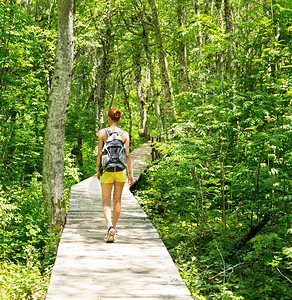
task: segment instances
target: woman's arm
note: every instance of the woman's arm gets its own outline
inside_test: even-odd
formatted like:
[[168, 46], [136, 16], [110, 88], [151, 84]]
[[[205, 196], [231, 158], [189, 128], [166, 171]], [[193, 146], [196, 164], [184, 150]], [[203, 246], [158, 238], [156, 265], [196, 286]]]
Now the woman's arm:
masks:
[[98, 146], [97, 161], [97, 165], [96, 169], [97, 175], [97, 177], [100, 181], [100, 169], [101, 159], [102, 153], [103, 143], [106, 137], [106, 131], [103, 129], [98, 132]]
[[128, 168], [128, 173], [129, 171], [128, 177], [128, 181], [129, 185], [132, 185], [134, 182], [132, 166], [131, 162], [130, 151], [129, 152], [130, 147], [130, 143], [129, 134], [125, 131], [123, 131], [123, 139], [126, 146], [126, 160]]

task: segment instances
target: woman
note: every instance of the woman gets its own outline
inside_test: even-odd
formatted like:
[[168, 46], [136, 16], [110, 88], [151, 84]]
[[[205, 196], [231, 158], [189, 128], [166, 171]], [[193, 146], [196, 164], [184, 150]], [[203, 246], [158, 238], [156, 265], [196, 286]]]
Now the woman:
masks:
[[[116, 226], [121, 210], [121, 198], [122, 192], [127, 176], [127, 170], [113, 172], [109, 172], [105, 171], [101, 176], [100, 169], [101, 162], [103, 143], [108, 139], [108, 134], [106, 129], [101, 129], [98, 133], [98, 143], [97, 166], [97, 177], [101, 183], [102, 195], [103, 211], [105, 219], [107, 223], [108, 229], [106, 240], [106, 242], [114, 242], [115, 238], [116, 230]], [[132, 185], [134, 181], [130, 155], [129, 150], [129, 146], [130, 142], [128, 133], [122, 130], [121, 137], [126, 147], [126, 161], [128, 169], [128, 181], [129, 185]], [[108, 111], [107, 117], [111, 132], [115, 133], [119, 130], [118, 125], [121, 118], [121, 112], [118, 108], [113, 108]], [[114, 186], [113, 201], [113, 218], [111, 221], [111, 193]]]

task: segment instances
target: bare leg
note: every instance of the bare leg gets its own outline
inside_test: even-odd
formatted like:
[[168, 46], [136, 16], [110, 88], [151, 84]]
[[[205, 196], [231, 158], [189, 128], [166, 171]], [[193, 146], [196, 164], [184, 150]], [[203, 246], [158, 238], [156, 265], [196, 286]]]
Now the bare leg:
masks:
[[114, 182], [114, 187], [113, 204], [113, 225], [115, 229], [116, 227], [116, 225], [120, 215], [121, 209], [121, 199], [122, 191], [124, 186], [124, 182]]
[[112, 224], [111, 217], [111, 206], [110, 208], [111, 202], [111, 193], [113, 185], [113, 183], [101, 183], [102, 194], [103, 212], [104, 216], [108, 226], [109, 228]]

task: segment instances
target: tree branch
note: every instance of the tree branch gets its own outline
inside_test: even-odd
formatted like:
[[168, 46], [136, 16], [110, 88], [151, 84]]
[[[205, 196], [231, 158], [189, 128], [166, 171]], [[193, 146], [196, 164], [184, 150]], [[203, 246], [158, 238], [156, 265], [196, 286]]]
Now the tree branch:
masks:
[[266, 213], [261, 221], [255, 226], [251, 226], [250, 230], [247, 234], [243, 236], [239, 242], [234, 250], [226, 257], [227, 260], [234, 256], [249, 240], [256, 236], [257, 233], [267, 224], [270, 219], [272, 215], [268, 213]]
[[232, 270], [233, 273], [234, 269], [235, 268], [239, 266], [243, 265], [247, 262], [242, 262], [240, 263], [239, 263], [219, 273], [212, 277], [208, 278], [208, 280], [211, 280], [221, 275], [226, 273], [227, 272]]
[[291, 280], [287, 277], [280, 271], [278, 267], [276, 267], [277, 271], [287, 280], [291, 283], [292, 283], [292, 280]]

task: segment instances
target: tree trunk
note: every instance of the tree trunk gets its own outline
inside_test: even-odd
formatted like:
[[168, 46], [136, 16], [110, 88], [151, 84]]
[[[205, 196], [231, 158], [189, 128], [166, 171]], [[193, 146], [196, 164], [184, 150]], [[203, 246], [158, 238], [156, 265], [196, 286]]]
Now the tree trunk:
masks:
[[[230, 42], [231, 43], [230, 35], [233, 31], [232, 13], [231, 8], [229, 4], [229, 0], [224, 0], [224, 12], [225, 28], [225, 32], [226, 32], [228, 36], [227, 38]], [[232, 50], [231, 45], [227, 45], [226, 56], [225, 61], [225, 71], [226, 73], [229, 72], [231, 65], [232, 54]]]
[[144, 45], [146, 56], [148, 68], [149, 76], [150, 86], [147, 90], [147, 97], [148, 101], [153, 100], [155, 107], [155, 111], [159, 132], [162, 133], [163, 131], [163, 127], [161, 119], [159, 100], [158, 101], [157, 93], [155, 89], [154, 74], [154, 67], [151, 54], [150, 47], [149, 32], [145, 19], [146, 14], [146, 10], [144, 0], [141, 1], [141, 2], [143, 6], [143, 9], [141, 13], [141, 18], [143, 30]]
[[241, 238], [234, 249], [230, 251], [229, 252], [226, 258], [226, 261], [229, 261], [245, 244], [254, 237], [255, 237], [258, 232], [268, 223], [272, 216], [271, 214], [267, 213], [263, 216], [263, 217], [261, 221], [256, 225], [251, 226], [249, 232]]
[[[212, 17], [213, 15], [214, 4], [214, 0], [204, 0], [204, 14], [207, 15], [208, 15]], [[198, 1], [200, 0], [195, 0]]]
[[[36, 0], [35, 9], [35, 17], [34, 15], [35, 19], [35, 22], [38, 22], [39, 20], [39, 12], [40, 10], [39, 5], [40, 3], [39, 2], [41, 1], [37, 0]], [[59, 1], [58, 2], [59, 4]]]
[[44, 140], [43, 165], [43, 191], [45, 212], [52, 227], [56, 232], [60, 232], [65, 224], [66, 210], [64, 198], [64, 149], [65, 127], [67, 108], [69, 101], [70, 94], [73, 63], [73, 4], [74, 0], [58, 0], [58, 33], [54, 73], [52, 80], [51, 92], [49, 98], [47, 121]]
[[26, 0], [27, 7], [27, 11], [29, 15], [31, 12], [31, 8], [32, 0]]
[[[126, 86], [124, 82], [124, 77], [121, 71], [120, 80], [120, 84], [122, 88], [124, 95], [124, 104], [127, 109], [127, 110], [129, 114], [129, 128], [128, 130], [130, 141], [132, 140], [132, 130], [133, 126], [132, 111], [129, 98], [130, 98], [129, 93], [126, 88]], [[130, 147], [129, 151], [131, 152], [131, 144], [130, 142]]]
[[138, 97], [139, 105], [141, 120], [141, 127], [139, 133], [140, 136], [144, 137], [148, 140], [150, 140], [150, 136], [148, 124], [147, 115], [146, 103], [145, 94], [145, 86], [144, 86], [142, 78], [138, 86]]
[[[188, 79], [187, 58], [187, 49], [185, 39], [182, 33], [180, 33], [179, 36], [178, 57], [179, 66], [180, 86], [180, 93], [185, 92], [187, 92], [188, 88]], [[178, 1], [177, 11], [178, 25], [180, 28], [184, 28], [186, 26], [185, 19], [185, 5], [182, 1]]]
[[109, 55], [108, 57], [109, 52], [105, 49], [104, 48], [104, 52], [100, 62], [97, 69], [96, 81], [94, 87], [93, 94], [95, 106], [96, 125], [95, 127], [96, 137], [97, 135], [99, 130], [104, 127], [104, 111], [105, 101], [106, 87], [106, 83], [110, 65], [109, 60]]
[[[106, 29], [105, 35], [102, 39], [101, 42], [103, 46], [103, 53], [99, 63], [97, 67], [96, 81], [94, 85], [94, 98], [96, 117], [96, 124], [95, 131], [97, 136], [99, 130], [104, 127], [104, 108], [105, 104], [106, 84], [109, 72], [110, 66], [110, 56], [112, 36], [110, 24], [108, 24]], [[107, 19], [107, 23], [109, 23], [108, 20]]]
[[50, 0], [49, 10], [48, 15], [48, 28], [50, 28], [51, 22], [51, 18], [53, 6], [54, 4], [52, 0]]
[[167, 107], [167, 110], [172, 118], [176, 115], [176, 114], [173, 91], [172, 89], [172, 85], [169, 72], [167, 60], [164, 49], [162, 41], [161, 33], [159, 23], [156, 5], [154, 0], [148, 0], [149, 4], [151, 8], [152, 16], [152, 20], [154, 28], [157, 46], [158, 47], [159, 59], [159, 64], [161, 75], [162, 83], [164, 94], [165, 99]]
[[82, 146], [83, 139], [81, 134], [79, 134], [77, 142], [77, 146], [75, 146], [71, 151], [71, 153], [74, 157], [75, 155], [76, 164], [80, 167], [84, 166], [83, 165], [83, 161]]
[[105, 104], [106, 89], [106, 85], [111, 66], [110, 55], [112, 48], [112, 43], [113, 39], [112, 34], [112, 15], [113, 11], [111, 8], [110, 0], [107, 0], [104, 5], [104, 9], [102, 17], [103, 26], [100, 30], [96, 23], [96, 30], [100, 31], [100, 43], [102, 46], [100, 55], [96, 50], [95, 52], [93, 72], [93, 98], [95, 106], [95, 133], [97, 137], [98, 131], [105, 126], [104, 114]]
[[141, 70], [142, 69], [141, 64], [141, 54], [140, 56], [141, 50], [139, 46], [140, 45], [134, 44], [136, 45], [133, 45], [134, 50], [133, 59], [133, 63], [135, 67], [134, 74], [135, 72], [135, 83], [137, 91], [137, 96], [139, 109], [140, 117], [140, 126], [139, 135], [142, 137], [146, 137], [147, 140], [149, 140], [150, 136], [147, 118], [146, 101], [145, 96], [145, 92], [146, 88], [144, 83], [143, 80]]
[[[202, 31], [200, 26], [199, 25], [198, 32], [198, 39], [197, 37], [198, 41], [199, 49], [200, 49], [199, 51], [199, 55], [202, 56], [202, 48], [203, 44]], [[200, 20], [201, 13], [200, 4], [200, 0], [196, 0], [195, 5], [196, 13]]]
[[[222, 82], [224, 79], [224, 58], [223, 53], [219, 53], [217, 57], [217, 62], [218, 74]], [[220, 26], [223, 30], [224, 28], [223, 10], [223, 1], [225, 0], [214, 0], [216, 1], [215, 3], [218, 10], [219, 19], [220, 23]]]

